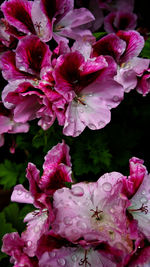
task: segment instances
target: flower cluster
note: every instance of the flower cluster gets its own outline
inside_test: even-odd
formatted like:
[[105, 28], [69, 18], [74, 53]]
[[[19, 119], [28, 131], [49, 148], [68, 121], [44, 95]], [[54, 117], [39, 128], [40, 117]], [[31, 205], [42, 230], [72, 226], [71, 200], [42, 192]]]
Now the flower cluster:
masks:
[[[36, 0], [32, 1], [24, 0], [7, 0], [1, 5], [1, 9], [4, 16], [0, 21], [0, 67], [3, 76], [8, 82], [2, 92], [2, 105], [4, 106], [0, 112], [1, 126], [0, 136], [1, 140], [0, 145], [4, 143], [4, 133], [28, 132], [30, 120], [38, 119], [38, 124], [43, 130], [47, 130], [54, 122], [56, 118], [59, 125], [63, 126], [63, 134], [75, 137], [81, 134], [86, 126], [93, 130], [100, 129], [106, 126], [111, 120], [111, 109], [117, 107], [124, 97], [124, 92], [129, 92], [132, 88], [145, 95], [149, 92], [149, 59], [140, 58], [139, 55], [144, 45], [144, 39], [138, 32], [134, 30], [136, 23], [136, 16], [133, 12], [133, 0], [128, 6], [127, 14], [116, 8], [118, 5], [122, 9], [124, 4], [121, 0], [112, 8], [111, 1], [106, 1], [105, 5], [100, 1], [95, 0], [89, 1], [89, 10], [80, 6], [82, 3], [78, 3], [78, 8], [74, 9], [74, 0], [55, 0], [51, 1], [47, 0]], [[102, 25], [97, 18], [97, 14], [98, 10], [104, 11], [105, 10], [110, 11], [103, 21], [108, 34], [97, 41], [90, 30], [95, 30]], [[126, 17], [128, 24], [124, 27], [121, 26]], [[98, 5], [98, 9], [93, 7], [92, 3]], [[110, 30], [113, 26], [117, 30]], [[8, 115], [2, 110], [7, 110]], [[68, 41], [72, 39], [71, 45]], [[115, 26], [110, 25], [110, 20], [113, 25]]]
[[71, 177], [71, 162], [69, 154], [69, 147], [63, 142], [58, 144], [47, 153], [43, 166], [43, 173], [40, 178], [39, 171], [34, 164], [29, 163], [26, 172], [26, 176], [29, 182], [29, 191], [24, 188], [21, 184], [15, 186], [11, 198], [12, 201], [23, 203], [33, 204], [36, 209], [25, 216], [24, 222], [27, 223], [26, 228], [20, 235], [16, 232], [6, 234], [3, 238], [3, 242], [2, 251], [11, 256], [11, 262], [16, 267], [26, 266], [31, 267], [55, 267], [63, 266], [70, 267], [74, 266], [93, 267], [101, 266], [108, 267], [112, 266], [115, 267], [127, 266], [131, 267], [142, 266], [149, 266], [143, 264], [149, 264], [150, 248], [148, 244], [150, 240], [150, 231], [149, 227], [150, 219], [150, 177], [142, 160], [134, 157], [130, 159], [129, 163], [130, 167], [130, 175], [127, 177], [120, 173], [116, 172], [106, 173], [99, 178], [97, 182], [85, 182], [75, 183]]

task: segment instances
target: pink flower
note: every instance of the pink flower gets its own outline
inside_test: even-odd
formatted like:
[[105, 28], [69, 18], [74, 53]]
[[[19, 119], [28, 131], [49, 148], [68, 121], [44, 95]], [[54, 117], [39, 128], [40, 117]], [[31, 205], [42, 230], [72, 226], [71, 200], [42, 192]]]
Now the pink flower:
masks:
[[30, 187], [30, 191], [28, 191], [21, 185], [15, 186], [14, 190], [11, 197], [11, 200], [17, 202], [34, 204], [34, 206], [38, 208], [43, 209], [47, 208], [52, 212], [50, 199], [49, 196], [53, 194], [58, 188], [65, 186], [65, 182], [72, 182], [71, 173], [71, 165], [68, 146], [64, 143], [59, 143], [48, 152], [45, 158], [45, 161], [43, 165], [43, 174], [40, 179], [40, 172], [33, 163], [29, 163], [27, 169], [27, 177], [29, 181]]
[[[53, 204], [54, 208], [55, 219], [52, 224], [52, 228], [54, 232], [74, 243], [83, 243], [84, 245], [89, 244], [99, 244], [103, 242], [109, 244], [112, 248], [121, 249], [125, 253], [131, 253], [133, 249], [132, 244], [132, 238], [134, 239], [137, 234], [136, 230], [130, 234], [130, 225], [126, 215], [126, 209], [129, 205], [127, 198], [122, 193], [122, 189], [123, 185], [122, 180], [122, 174], [114, 172], [103, 175], [96, 183], [80, 183], [73, 185], [71, 189], [65, 188], [57, 190], [54, 194], [54, 200]], [[87, 241], [85, 243], [81, 240]]]
[[112, 266], [113, 267], [117, 267], [117, 264], [111, 260], [110, 255], [102, 251], [91, 249], [93, 248], [89, 249], [86, 250], [81, 247], [63, 247], [59, 249], [55, 249], [50, 252], [45, 252], [42, 256], [39, 261], [39, 267], [44, 267], [48, 264], [49, 264], [54, 267], [65, 266], [71, 267], [86, 266], [97, 267], [97, 266], [101, 267], [103, 266], [108, 267]]
[[107, 15], [104, 19], [104, 27], [105, 31], [109, 33], [113, 32], [117, 32], [119, 30], [130, 30], [135, 29], [137, 22], [137, 15], [133, 13], [125, 11], [120, 11], [120, 10], [116, 12], [112, 12]]
[[143, 74], [141, 77], [138, 77], [138, 81], [136, 89], [138, 92], [144, 96], [146, 96], [150, 91], [150, 69], [147, 69]]
[[121, 86], [112, 79], [116, 73], [116, 65], [114, 61], [110, 57], [106, 57], [100, 56], [91, 60], [89, 57], [86, 62], [82, 54], [77, 51], [63, 55], [59, 57], [56, 65], [54, 74], [56, 83], [55, 88], [69, 103], [65, 115], [65, 120], [63, 133], [66, 135], [77, 136], [84, 130], [86, 126], [94, 130], [103, 128], [110, 120], [110, 109], [115, 107], [119, 104], [123, 97], [123, 91]]

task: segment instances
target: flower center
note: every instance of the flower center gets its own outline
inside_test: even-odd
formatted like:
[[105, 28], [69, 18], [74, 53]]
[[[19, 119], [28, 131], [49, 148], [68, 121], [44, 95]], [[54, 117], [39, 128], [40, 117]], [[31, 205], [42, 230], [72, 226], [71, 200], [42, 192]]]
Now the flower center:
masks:
[[95, 217], [97, 221], [98, 220], [101, 220], [101, 216], [100, 215], [103, 211], [100, 210], [99, 212], [97, 205], [96, 208], [96, 210], [92, 209], [89, 210], [93, 212], [93, 215], [91, 216], [92, 218]]

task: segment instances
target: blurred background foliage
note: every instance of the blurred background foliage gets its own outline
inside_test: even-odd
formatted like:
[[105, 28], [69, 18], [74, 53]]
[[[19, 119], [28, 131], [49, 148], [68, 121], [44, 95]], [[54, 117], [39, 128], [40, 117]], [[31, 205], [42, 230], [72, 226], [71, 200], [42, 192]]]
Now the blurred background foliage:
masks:
[[[112, 110], [111, 122], [103, 129], [95, 131], [87, 129], [78, 137], [74, 138], [62, 135], [62, 128], [56, 122], [49, 130], [44, 131], [38, 126], [36, 120], [31, 122], [30, 131], [26, 134], [5, 134], [5, 145], [0, 148], [0, 237], [0, 248], [2, 244], [1, 239], [5, 233], [16, 231], [20, 233], [25, 229], [25, 225], [23, 219], [27, 213], [34, 209], [31, 205], [24, 204], [10, 203], [10, 196], [15, 185], [21, 183], [28, 189], [28, 182], [25, 176], [25, 172], [28, 162], [34, 163], [39, 168], [42, 174], [42, 167], [46, 153], [55, 145], [63, 140], [69, 145], [72, 164], [73, 178], [75, 182], [86, 181], [95, 181], [106, 172], [117, 171], [127, 175], [129, 174], [129, 159], [134, 156], [144, 159], [145, 164], [150, 173], [150, 135], [149, 131], [150, 115], [150, 95], [144, 97], [133, 90], [129, 94], [125, 94], [124, 99], [117, 108]], [[142, 1], [138, 7], [136, 3], [135, 9], [140, 21], [142, 27], [148, 24], [148, 13], [145, 13], [144, 2]], [[150, 58], [150, 38], [148, 38], [142, 51], [141, 56], [146, 58]], [[9, 257], [0, 251], [0, 267], [12, 266], [9, 262]], [[106, 33], [99, 32], [94, 35], [99, 39]], [[1, 76], [1, 88], [2, 90], [6, 83]], [[15, 145], [15, 153], [11, 153], [12, 149]]]

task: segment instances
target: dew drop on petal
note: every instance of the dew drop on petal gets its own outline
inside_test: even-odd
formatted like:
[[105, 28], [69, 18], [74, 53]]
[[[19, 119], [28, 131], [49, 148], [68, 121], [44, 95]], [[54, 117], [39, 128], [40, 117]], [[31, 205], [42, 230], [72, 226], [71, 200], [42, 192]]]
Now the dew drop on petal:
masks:
[[78, 221], [77, 223], [77, 227], [81, 230], [85, 230], [87, 227], [86, 223], [81, 221]]
[[66, 262], [65, 259], [61, 258], [57, 260], [57, 261], [60, 266], [65, 266]]
[[80, 108], [79, 111], [81, 113], [85, 112], [84, 111], [83, 108]]
[[118, 102], [119, 101], [119, 97], [118, 96], [114, 96], [113, 99], [114, 102]]
[[142, 192], [142, 195], [146, 195], [144, 194], [146, 193], [144, 189]]
[[76, 186], [71, 189], [71, 193], [75, 196], [83, 196], [84, 195], [84, 191], [82, 187], [78, 186]]
[[112, 187], [112, 185], [110, 183], [106, 182], [102, 184], [102, 186], [103, 190], [107, 192], [111, 191]]
[[58, 188], [57, 193], [63, 193], [64, 191], [64, 189], [62, 188], [60, 189], [59, 190]]
[[25, 195], [25, 198], [29, 198], [30, 197], [30, 193], [28, 191]]
[[22, 194], [22, 191], [21, 190], [17, 190], [17, 194], [20, 195]]
[[111, 207], [110, 212], [113, 214], [115, 210], [112, 208]]
[[32, 246], [32, 241], [30, 240], [27, 241], [27, 246], [30, 247]]
[[53, 258], [56, 256], [56, 253], [52, 251], [50, 253], [49, 251], [49, 255], [52, 259]]
[[39, 232], [40, 228], [41, 227], [37, 225], [37, 226], [34, 227], [34, 231], [35, 233]]
[[97, 129], [95, 128], [97, 127], [93, 124], [89, 124], [88, 127], [93, 130]]
[[69, 217], [69, 216], [65, 216], [67, 217], [64, 217], [64, 224], [67, 225], [72, 225], [73, 221], [72, 223], [72, 218]]
[[146, 197], [142, 197], [140, 200], [141, 203], [144, 204], [148, 202], [148, 199]]

